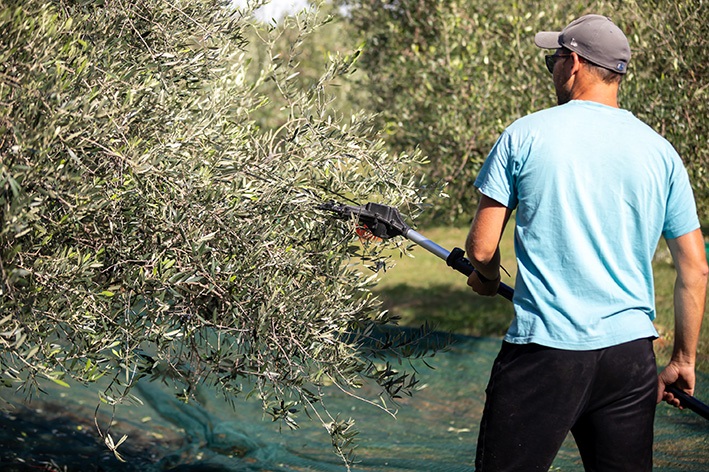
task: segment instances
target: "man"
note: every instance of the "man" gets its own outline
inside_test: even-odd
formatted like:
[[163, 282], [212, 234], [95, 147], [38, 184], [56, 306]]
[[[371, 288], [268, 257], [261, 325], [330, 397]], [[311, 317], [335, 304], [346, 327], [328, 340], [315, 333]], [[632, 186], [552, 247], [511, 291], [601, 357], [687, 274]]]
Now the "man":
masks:
[[[467, 282], [480, 295], [494, 295], [500, 283], [499, 241], [512, 210], [516, 209], [515, 248], [518, 265], [514, 301], [515, 317], [492, 369], [478, 442], [476, 465], [478, 471], [517, 471], [548, 470], [565, 437], [571, 430], [587, 471], [651, 471], [654, 407], [662, 399], [678, 407], [679, 402], [664, 388], [673, 383], [692, 395], [695, 382], [695, 354], [704, 308], [708, 268], [694, 200], [686, 171], [673, 146], [627, 111], [618, 108], [617, 92], [631, 56], [626, 35], [606, 17], [588, 14], [572, 22], [562, 32], [538, 32], [534, 42], [540, 48], [557, 50], [545, 60], [552, 77], [559, 105], [521, 118], [503, 132], [488, 157], [475, 183], [482, 196], [465, 246], [475, 270]], [[651, 343], [658, 335], [652, 324], [655, 314], [651, 260], [660, 236], [665, 237], [677, 269], [675, 292], [675, 345], [670, 363], [658, 377]]]

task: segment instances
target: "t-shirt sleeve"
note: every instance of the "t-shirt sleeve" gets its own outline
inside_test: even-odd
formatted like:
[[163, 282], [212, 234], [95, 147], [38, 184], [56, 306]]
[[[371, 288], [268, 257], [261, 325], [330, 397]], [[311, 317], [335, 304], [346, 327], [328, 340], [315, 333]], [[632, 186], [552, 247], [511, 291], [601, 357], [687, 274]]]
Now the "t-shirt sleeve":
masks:
[[509, 208], [515, 208], [517, 205], [517, 196], [514, 182], [513, 167], [513, 153], [512, 138], [506, 130], [498, 139], [485, 161], [474, 184], [477, 189], [483, 194]]
[[678, 155], [674, 152], [672, 170], [670, 176], [670, 180], [666, 208], [665, 220], [662, 233], [666, 239], [674, 239], [695, 230], [700, 227], [696, 209], [696, 205], [693, 193], [687, 172], [681, 160]]

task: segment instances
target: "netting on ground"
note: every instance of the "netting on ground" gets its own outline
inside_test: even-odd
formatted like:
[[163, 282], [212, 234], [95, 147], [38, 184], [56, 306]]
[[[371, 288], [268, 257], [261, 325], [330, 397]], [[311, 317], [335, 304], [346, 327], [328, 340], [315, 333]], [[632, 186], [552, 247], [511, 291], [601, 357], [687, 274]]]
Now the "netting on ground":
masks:
[[[157, 471], [161, 470], [184, 471], [343, 471], [345, 467], [331, 449], [329, 437], [319, 423], [300, 415], [300, 430], [283, 429], [263, 416], [259, 401], [237, 401], [234, 409], [208, 389], [200, 392], [200, 404], [184, 404], [175, 397], [175, 391], [160, 384], [145, 382], [135, 391], [145, 405], [119, 407], [111, 432], [115, 440], [127, 433], [128, 439], [119, 450], [128, 462], [120, 463], [100, 441], [93, 425], [97, 399], [95, 391], [76, 385], [69, 389], [53, 388], [50, 393], [25, 404], [13, 400], [14, 408], [0, 415], [0, 436], [3, 446], [0, 453], [0, 469], [6, 471], [35, 470], [42, 465], [47, 470]], [[472, 472], [478, 425], [484, 402], [484, 390], [492, 363], [500, 346], [500, 340], [457, 337], [453, 348], [433, 357], [434, 371], [423, 366], [419, 371], [423, 388], [412, 397], [401, 400], [396, 420], [376, 408], [333, 390], [326, 400], [329, 409], [356, 420], [360, 431], [354, 471], [381, 471]], [[680, 411], [663, 404], [658, 406], [656, 423], [655, 470], [669, 472], [709, 470], [709, 422], [690, 411]], [[569, 437], [559, 453], [552, 470], [574, 471], [583, 470], [573, 441]], [[698, 379], [697, 396], [704, 399], [709, 398], [709, 375], [702, 373]], [[99, 422], [108, 420], [100, 412]]]

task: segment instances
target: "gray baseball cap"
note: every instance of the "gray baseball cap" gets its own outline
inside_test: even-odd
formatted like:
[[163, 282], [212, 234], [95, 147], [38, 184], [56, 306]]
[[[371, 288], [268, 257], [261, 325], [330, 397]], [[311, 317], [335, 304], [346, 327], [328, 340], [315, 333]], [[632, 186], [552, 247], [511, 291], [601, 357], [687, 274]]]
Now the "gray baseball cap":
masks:
[[585, 59], [597, 65], [621, 74], [625, 74], [631, 57], [631, 53], [628, 41], [624, 33], [607, 17], [601, 15], [589, 14], [581, 17], [573, 21], [560, 32], [540, 32], [535, 35], [534, 41], [537, 46], [544, 49], [555, 49], [564, 47], [576, 53]]

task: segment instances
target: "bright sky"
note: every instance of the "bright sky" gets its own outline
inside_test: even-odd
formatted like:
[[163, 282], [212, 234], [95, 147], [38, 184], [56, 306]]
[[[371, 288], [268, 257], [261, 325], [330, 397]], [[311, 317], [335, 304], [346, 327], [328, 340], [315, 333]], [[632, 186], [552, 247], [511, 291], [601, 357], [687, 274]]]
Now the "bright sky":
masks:
[[[272, 0], [267, 4], [256, 12], [256, 17], [263, 21], [269, 21], [273, 18], [278, 20], [285, 15], [299, 11], [308, 6], [309, 2], [308, 0]], [[244, 6], [247, 4], [247, 0], [232, 0], [235, 6]]]

